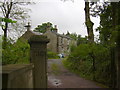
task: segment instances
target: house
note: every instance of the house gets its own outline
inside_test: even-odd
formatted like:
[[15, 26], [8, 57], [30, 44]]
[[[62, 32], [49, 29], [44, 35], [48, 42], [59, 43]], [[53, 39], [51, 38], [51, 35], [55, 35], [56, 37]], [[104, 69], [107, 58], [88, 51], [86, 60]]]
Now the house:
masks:
[[[52, 51], [52, 52], [60, 54], [61, 53], [65, 53], [63, 54], [69, 53], [70, 49], [70, 45], [74, 44], [75, 45], [76, 45], [76, 41], [67, 36], [60, 34], [56, 31], [58, 31], [56, 24], [55, 26], [55, 30], [53, 31], [51, 31], [51, 29], [48, 25], [47, 30], [44, 34], [42, 34], [48, 37], [49, 40], [50, 38], [50, 41], [47, 46], [48, 50]], [[27, 40], [33, 35], [42, 35], [41, 33], [35, 32], [30, 30], [30, 25], [29, 24], [25, 27], [27, 27], [27, 31], [23, 34], [21, 38], [25, 38], [23, 39]]]
[[50, 43], [48, 43], [48, 50], [49, 50], [56, 53], [69, 53], [70, 49], [70, 45], [75, 44], [76, 44], [76, 41], [71, 38], [68, 36], [63, 35], [58, 33], [57, 27], [55, 24], [55, 30], [53, 31], [52, 32], [49, 26], [48, 29], [44, 34], [45, 35], [50, 39]]
[[24, 26], [28, 29], [27, 30], [19, 39], [23, 39], [28, 40], [31, 36], [36, 35], [43, 35], [40, 33], [34, 32], [30, 30], [30, 26], [31, 28], [30, 23], [27, 24], [29, 25]]

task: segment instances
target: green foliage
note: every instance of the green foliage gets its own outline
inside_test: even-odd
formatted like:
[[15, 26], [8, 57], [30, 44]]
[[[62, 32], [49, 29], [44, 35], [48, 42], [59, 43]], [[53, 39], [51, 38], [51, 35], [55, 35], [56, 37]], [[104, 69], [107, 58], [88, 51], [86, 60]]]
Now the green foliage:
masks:
[[54, 27], [53, 29], [52, 23], [48, 22], [46, 23], [42, 23], [42, 25], [38, 25], [34, 30], [36, 32], [45, 33], [47, 30], [49, 24], [50, 29], [51, 27], [51, 31], [54, 30], [56, 29]]
[[18, 21], [13, 21], [12, 19], [4, 18], [2, 18], [2, 21], [5, 22], [12, 23], [16, 23]]
[[118, 16], [119, 18], [118, 14], [119, 15], [118, 13], [120, 13], [118, 9], [117, 11], [118, 7], [119, 5], [120, 7], [120, 3], [114, 3], [115, 5], [115, 7], [112, 6], [112, 3], [104, 3], [102, 8], [101, 6], [99, 9], [100, 14], [98, 14], [100, 17], [100, 26], [95, 30], [99, 31], [100, 35], [99, 38], [101, 42], [101, 44], [115, 44], [116, 41], [118, 36], [117, 37], [118, 33], [119, 29], [120, 29], [119, 24]]
[[70, 47], [70, 52], [73, 52], [75, 50], [73, 49], [77, 47], [73, 44], [71, 44]]
[[17, 42], [13, 44], [9, 41], [8, 40], [7, 45], [5, 49], [2, 49], [2, 63], [3, 65], [10, 64], [22, 63], [20, 64], [25, 63], [29, 63], [29, 53], [30, 47], [28, 43], [26, 41], [22, 40], [18, 40]]
[[53, 74], [58, 75], [60, 74], [60, 69], [57, 64], [53, 63], [51, 66], [52, 72]]
[[[3, 20], [1, 21], [5, 23], [1, 23], [2, 30], [4, 31], [4, 37], [7, 38], [8, 34], [7, 36], [8, 31], [7, 33], [8, 30], [11, 34], [12, 31], [13, 35], [8, 36], [14, 39], [16, 39], [12, 36], [16, 36], [14, 37], [21, 35], [21, 32], [23, 32], [25, 23], [26, 23], [29, 17], [28, 13], [27, 13], [29, 10], [23, 6], [26, 5], [30, 4], [30, 2], [19, 2], [15, 0], [3, 0], [1, 1], [0, 2], [0, 11], [2, 12], [0, 12], [2, 15], [2, 17], [0, 17], [0, 21]], [[6, 40], [5, 38], [4, 41]], [[13, 33], [14, 32], [16, 33]]]
[[59, 58], [57, 54], [51, 51], [49, 51], [48, 50], [47, 55], [49, 59], [54, 59]]
[[68, 30], [66, 36], [69, 36], [70, 34]]
[[[83, 77], [93, 80], [94, 76], [95, 76], [96, 81], [100, 82], [106, 85], [110, 85], [111, 83], [110, 84], [111, 76], [111, 66], [109, 65], [111, 65], [110, 61], [111, 63], [111, 58], [110, 54], [111, 56], [110, 50], [107, 46], [105, 47], [101, 45], [93, 44], [80, 44], [78, 47], [74, 48], [74, 49], [71, 53], [67, 59], [67, 60], [64, 61], [64, 64], [67, 68]], [[94, 68], [93, 65], [93, 58], [95, 59], [94, 64], [95, 62], [95, 70], [92, 68]]]
[[18, 21], [11, 20], [13, 19], [5, 18], [0, 17], [0, 26], [5, 27], [2, 23], [3, 22], [12, 23], [16, 23]]
[[0, 65], [2, 62], [2, 36], [0, 36]]
[[83, 44], [87, 44], [88, 43], [87, 36], [85, 37], [81, 37], [81, 35], [78, 35], [77, 44], [78, 45]]
[[71, 33], [71, 34], [67, 31], [66, 37], [67, 36], [68, 36], [73, 39], [76, 40], [77, 40], [77, 34], [75, 33]]

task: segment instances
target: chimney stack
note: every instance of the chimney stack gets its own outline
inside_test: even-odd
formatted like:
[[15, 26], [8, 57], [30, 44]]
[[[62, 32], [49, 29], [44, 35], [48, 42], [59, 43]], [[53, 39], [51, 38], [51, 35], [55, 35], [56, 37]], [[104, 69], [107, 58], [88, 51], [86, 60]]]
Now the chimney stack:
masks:
[[57, 25], [54, 25], [54, 29], [56, 30], [54, 30], [57, 34], [58, 28], [57, 30]]
[[51, 26], [49, 22], [47, 24], [47, 31], [51, 31]]

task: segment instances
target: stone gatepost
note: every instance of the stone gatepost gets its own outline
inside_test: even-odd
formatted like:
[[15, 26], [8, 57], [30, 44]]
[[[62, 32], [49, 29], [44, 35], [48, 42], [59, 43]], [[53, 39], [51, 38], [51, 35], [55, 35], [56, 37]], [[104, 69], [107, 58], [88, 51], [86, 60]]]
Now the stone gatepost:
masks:
[[46, 36], [40, 35], [36, 35], [32, 36], [29, 40], [30, 48], [30, 62], [34, 64], [33, 74], [34, 88], [47, 88], [47, 60], [46, 56], [47, 52], [47, 44], [49, 41]]

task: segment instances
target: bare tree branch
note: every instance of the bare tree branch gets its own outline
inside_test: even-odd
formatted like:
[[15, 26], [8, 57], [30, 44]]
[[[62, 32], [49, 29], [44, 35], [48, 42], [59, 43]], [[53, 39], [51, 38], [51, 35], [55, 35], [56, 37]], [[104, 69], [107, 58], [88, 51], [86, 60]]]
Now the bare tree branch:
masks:
[[4, 18], [6, 14], [4, 13], [6, 13], [3, 7], [1, 5], [0, 8], [1, 8]]

